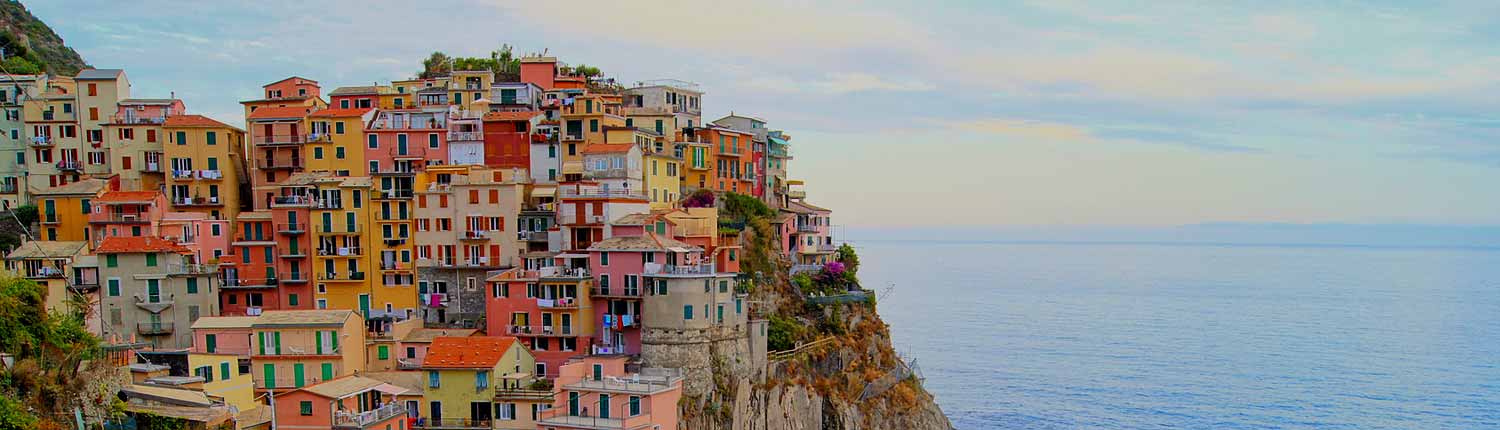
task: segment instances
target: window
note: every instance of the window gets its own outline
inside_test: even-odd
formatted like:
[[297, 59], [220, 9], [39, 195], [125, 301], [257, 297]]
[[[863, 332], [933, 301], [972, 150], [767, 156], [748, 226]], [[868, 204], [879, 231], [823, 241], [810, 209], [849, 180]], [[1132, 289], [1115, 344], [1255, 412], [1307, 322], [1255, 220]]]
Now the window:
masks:
[[106, 267], [111, 268], [118, 267], [118, 254], [107, 254], [105, 260], [106, 258]]
[[689, 320], [693, 319], [693, 309], [692, 305], [684, 305], [684, 320]]
[[299, 409], [300, 415], [305, 416], [311, 416], [313, 413], [313, 403], [310, 401], [299, 401]]
[[628, 407], [629, 416], [633, 417], [641, 414], [640, 405], [640, 397], [636, 396], [629, 396]]
[[439, 372], [435, 371], [428, 371], [428, 388], [440, 388], [440, 376]]
[[206, 145], [217, 145], [217, 138], [216, 140], [217, 133], [212, 131], [208, 131], [210, 132], [206, 132]]
[[[108, 295], [112, 297], [116, 297], [120, 296], [121, 292], [120, 281], [119, 279], [108, 279]], [[109, 257], [113, 257], [112, 253]]]
[[296, 294], [288, 294], [288, 304], [291, 306], [298, 306], [299, 304], [298, 295]]
[[379, 345], [377, 348], [377, 356], [379, 360], [385, 360], [389, 359], [389, 347], [386, 345]]
[[437, 133], [429, 133], [429, 147], [434, 149], [439, 148], [439, 141]]
[[378, 136], [374, 134], [367, 135], [367, 144], [368, 148], [373, 149], [378, 148]]
[[314, 147], [313, 156], [313, 158], [319, 160], [323, 159], [324, 152], [322, 147]]
[[603, 266], [608, 266], [609, 264], [609, 253], [607, 252], [600, 252], [600, 264]]
[[488, 388], [489, 384], [489, 371], [477, 371], [475, 376], [476, 380], [475, 383], [476, 389], [483, 389]]
[[198, 289], [197, 278], [186, 278], [186, 290], [187, 294], [198, 294]]
[[179, 145], [185, 145], [187, 142], [186, 133], [182, 131], [175, 132], [176, 143]]
[[146, 254], [146, 267], [157, 267], [157, 254]]
[[219, 367], [221, 380], [226, 380], [230, 379], [230, 369], [229, 362], [225, 361], [220, 363]]
[[335, 122], [335, 133], [341, 135], [345, 133], [345, 124], [343, 121]]
[[335, 150], [335, 157], [338, 159], [344, 159], [345, 157], [345, 148], [343, 147], [336, 147]]

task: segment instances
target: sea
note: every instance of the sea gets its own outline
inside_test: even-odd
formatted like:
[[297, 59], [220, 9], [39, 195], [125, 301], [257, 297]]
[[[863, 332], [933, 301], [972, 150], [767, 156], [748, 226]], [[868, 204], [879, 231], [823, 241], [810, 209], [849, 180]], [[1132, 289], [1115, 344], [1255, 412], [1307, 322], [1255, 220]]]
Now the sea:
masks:
[[877, 290], [879, 312], [890, 326], [896, 349], [918, 369], [925, 385], [958, 429], [1500, 429], [1500, 248], [1359, 246], [1306, 244], [1017, 242], [974, 240], [880, 240], [880, 235], [865, 233], [857, 241], [861, 262], [859, 275], [866, 289]]

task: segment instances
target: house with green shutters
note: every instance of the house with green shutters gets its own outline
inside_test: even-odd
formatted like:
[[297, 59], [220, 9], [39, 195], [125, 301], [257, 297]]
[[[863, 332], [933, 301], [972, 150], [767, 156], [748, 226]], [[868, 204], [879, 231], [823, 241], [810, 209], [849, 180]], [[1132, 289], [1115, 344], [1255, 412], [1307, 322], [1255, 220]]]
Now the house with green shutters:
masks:
[[279, 310], [263, 312], [251, 325], [250, 352], [251, 370], [257, 391], [300, 388], [363, 371], [366, 357], [366, 335], [364, 319], [357, 313], [349, 310]]
[[156, 349], [186, 349], [194, 345], [191, 325], [200, 318], [219, 314], [219, 277], [215, 268], [195, 263], [190, 249], [169, 239], [152, 236], [109, 236], [102, 239], [94, 251], [97, 259], [100, 288], [100, 309], [104, 338], [109, 341], [128, 341], [132, 339], [152, 345]]

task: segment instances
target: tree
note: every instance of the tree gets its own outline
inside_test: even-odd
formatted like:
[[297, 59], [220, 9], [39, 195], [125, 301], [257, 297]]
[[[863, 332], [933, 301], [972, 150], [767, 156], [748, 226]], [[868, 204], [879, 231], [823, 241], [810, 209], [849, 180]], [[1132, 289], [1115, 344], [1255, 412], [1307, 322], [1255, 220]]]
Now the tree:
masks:
[[28, 227], [39, 220], [38, 208], [34, 205], [23, 205], [16, 207], [13, 211], [14, 216], [19, 219], [20, 223]]
[[435, 51], [425, 60], [423, 60], [423, 70], [419, 75], [420, 78], [426, 79], [445, 75], [451, 72], [453, 65], [449, 56], [440, 51]]
[[846, 270], [851, 274], [857, 273], [859, 266], [859, 259], [854, 248], [845, 242], [837, 249], [836, 260], [844, 265]]
[[716, 196], [711, 190], [706, 189], [700, 189], [687, 196], [682, 203], [685, 208], [693, 208], [714, 207]]

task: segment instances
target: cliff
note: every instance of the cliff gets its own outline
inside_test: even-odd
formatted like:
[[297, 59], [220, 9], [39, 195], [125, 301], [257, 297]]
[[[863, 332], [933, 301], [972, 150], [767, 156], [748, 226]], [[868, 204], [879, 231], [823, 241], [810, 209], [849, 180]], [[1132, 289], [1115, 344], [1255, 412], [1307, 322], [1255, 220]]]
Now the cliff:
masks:
[[953, 428], [933, 398], [921, 385], [921, 378], [894, 352], [888, 327], [876, 312], [874, 293], [860, 288], [857, 276], [858, 259], [853, 248], [846, 245], [838, 250], [837, 261], [792, 276], [790, 263], [779, 255], [779, 240], [767, 217], [723, 210], [732, 205], [721, 205], [720, 218], [746, 229], [739, 237], [745, 249], [741, 271], [750, 275], [741, 281], [741, 288], [747, 292], [753, 318], [765, 321], [769, 344], [763, 368], [746, 373], [730, 353], [710, 352], [714, 379], [707, 389], [688, 390], [679, 406], [680, 428], [698, 430], [803, 430], [818, 429], [861, 430], [888, 429], [945, 430]]
[[17, 0], [0, 0], [0, 48], [4, 49], [4, 68], [11, 73], [22, 74], [48, 73], [58, 75], [75, 76], [78, 71], [89, 67], [82, 57], [65, 43], [48, 25], [33, 15]]

